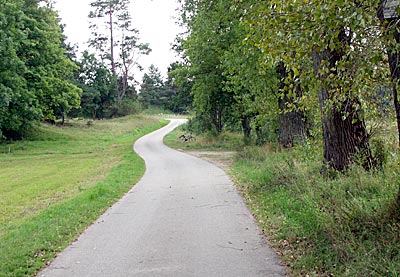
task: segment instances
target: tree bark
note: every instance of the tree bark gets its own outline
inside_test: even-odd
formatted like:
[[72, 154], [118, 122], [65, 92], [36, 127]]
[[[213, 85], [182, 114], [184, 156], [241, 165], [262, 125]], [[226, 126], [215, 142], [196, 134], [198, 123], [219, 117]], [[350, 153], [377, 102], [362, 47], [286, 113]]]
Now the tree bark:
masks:
[[[128, 82], [129, 71], [129, 67], [127, 63], [126, 58], [124, 53], [122, 53], [122, 63], [123, 67], [122, 78], [121, 82], [122, 82], [118, 96], [118, 105], [120, 106], [122, 103], [123, 99], [125, 96], [129, 85]], [[123, 46], [122, 48], [122, 52], [126, 51], [125, 50]]]
[[251, 139], [251, 129], [250, 120], [249, 116], [243, 116], [241, 121], [242, 125], [243, 132], [244, 138], [244, 142], [245, 144], [249, 144]]
[[[336, 170], [343, 171], [349, 166], [354, 159], [355, 154], [359, 154], [363, 167], [367, 169], [374, 167], [374, 163], [369, 144], [369, 137], [364, 120], [360, 117], [356, 107], [359, 99], [355, 98], [346, 97], [344, 101], [330, 106], [326, 104], [328, 100], [334, 100], [334, 96], [329, 87], [320, 90], [318, 95], [322, 117], [324, 156], [324, 162], [327, 166]], [[320, 74], [321, 65], [323, 61], [328, 62], [329, 68], [334, 68], [336, 63], [344, 56], [340, 53], [327, 49], [320, 51], [313, 49], [313, 56], [314, 70], [316, 77], [323, 82], [326, 76]]]
[[113, 12], [111, 4], [110, 3], [109, 18], [110, 36], [110, 50], [111, 58], [110, 56], [111, 62], [112, 72], [115, 77], [116, 75], [116, 69], [114, 53], [114, 36], [113, 31], [114, 33], [113, 26]]
[[[278, 65], [276, 70], [280, 77], [280, 91], [284, 94], [279, 98], [280, 118], [280, 126], [279, 143], [284, 147], [290, 148], [294, 146], [296, 141], [304, 141], [306, 136], [305, 132], [304, 119], [304, 113], [298, 110], [293, 110], [288, 111], [289, 105], [295, 103], [295, 99], [293, 97], [289, 97], [287, 88], [285, 90], [285, 81], [289, 75], [287, 70], [283, 62], [280, 62]], [[301, 97], [301, 90], [300, 86], [293, 83], [295, 85], [293, 89], [294, 89], [296, 97]]]
[[[389, 47], [387, 50], [392, 82], [393, 84], [392, 91], [393, 95], [394, 107], [395, 107], [397, 124], [398, 131], [399, 149], [400, 147], [400, 107], [398, 93], [398, 86], [400, 82], [400, 64], [399, 66], [400, 58], [400, 52], [394, 50]], [[381, 22], [385, 28], [387, 34], [390, 34], [390, 31], [393, 31], [393, 38], [398, 46], [400, 43], [400, 34], [398, 30], [398, 23], [399, 17], [395, 18], [387, 19], [385, 20], [383, 12], [383, 6], [386, 1], [385, 0], [380, 3], [377, 11], [378, 17]], [[396, 202], [397, 207], [400, 207], [400, 186], [399, 189]]]
[[[399, 148], [400, 146], [400, 107], [398, 95], [398, 87], [400, 79], [400, 52], [393, 50], [390, 46], [387, 50], [392, 82], [393, 84], [392, 92], [393, 94], [394, 107], [395, 107], [397, 123], [398, 130]], [[378, 8], [377, 14], [379, 19], [383, 25], [388, 35], [392, 32], [393, 38], [398, 46], [400, 43], [400, 35], [398, 29], [398, 23], [399, 17], [389, 19], [385, 19], [383, 13], [383, 5], [386, 1], [382, 1]]]
[[221, 105], [217, 105], [214, 108], [212, 119], [214, 125], [218, 134], [219, 134], [222, 132], [223, 128], [223, 107], [219, 106]]

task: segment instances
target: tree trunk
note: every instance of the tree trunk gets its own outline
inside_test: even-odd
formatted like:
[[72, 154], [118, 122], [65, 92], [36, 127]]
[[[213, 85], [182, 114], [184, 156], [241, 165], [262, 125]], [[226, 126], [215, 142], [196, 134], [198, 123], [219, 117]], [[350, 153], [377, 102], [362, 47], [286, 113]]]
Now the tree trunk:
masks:
[[[399, 149], [400, 147], [400, 107], [399, 100], [398, 96], [397, 85], [394, 85], [393, 88], [393, 94], [394, 104], [396, 112], [397, 125], [398, 129]], [[400, 57], [398, 54], [396, 64], [399, 62], [400, 62]], [[397, 76], [396, 83], [399, 83], [400, 76]], [[399, 75], [399, 72], [397, 69], [397, 74]]]
[[[289, 148], [294, 146], [296, 142], [303, 142], [305, 139], [305, 133], [303, 115], [300, 111], [292, 111], [290, 112], [281, 112], [280, 119], [280, 126], [279, 143], [284, 147]], [[280, 106], [285, 108], [287, 105], [287, 101], [286, 103], [284, 99], [280, 101]]]
[[[397, 122], [398, 132], [399, 146], [400, 148], [400, 107], [398, 95], [398, 87], [400, 79], [400, 64], [399, 66], [400, 58], [400, 53], [394, 49], [388, 48], [387, 52], [393, 86], [393, 90], [392, 90]], [[395, 18], [385, 19], [383, 12], [383, 4], [387, 1], [382, 1], [378, 8], [378, 17], [381, 22], [384, 26], [388, 35], [392, 34], [395, 41], [398, 46], [400, 43], [400, 35], [398, 29], [398, 23], [399, 17]]]
[[[400, 52], [394, 50], [390, 48], [387, 50], [388, 58], [393, 86], [392, 92], [393, 94], [394, 107], [395, 107], [397, 123], [398, 133], [399, 147], [400, 149], [400, 107], [398, 93], [398, 86], [400, 82], [400, 64], [399, 66], [400, 58]], [[398, 23], [399, 17], [395, 18], [387, 19], [385, 20], [383, 12], [383, 6], [386, 1], [385, 0], [380, 3], [377, 11], [378, 17], [388, 33], [393, 32], [393, 38], [398, 46], [400, 43], [400, 35], [398, 29]], [[400, 209], [400, 186], [399, 188], [396, 204]]]
[[[363, 119], [361, 119], [357, 110], [355, 107], [358, 102], [358, 98], [351, 98], [347, 97], [344, 102], [335, 104], [332, 106], [327, 106], [327, 101], [334, 100], [334, 96], [328, 88], [324, 88], [319, 91], [319, 100], [322, 117], [324, 156], [324, 162], [327, 166], [337, 170], [342, 171], [346, 169], [354, 159], [355, 154], [359, 154], [363, 167], [369, 169], [373, 167], [374, 163], [369, 144], [369, 136]], [[320, 74], [321, 64], [324, 60], [329, 63], [330, 68], [334, 68], [334, 66], [342, 57], [341, 53], [326, 49], [320, 52], [314, 49], [313, 52], [313, 59], [315, 75], [323, 81], [325, 76]]]
[[245, 144], [249, 144], [251, 139], [251, 129], [250, 120], [249, 116], [243, 116], [241, 121], [242, 125], [243, 132], [244, 138], [244, 142]]
[[110, 56], [111, 62], [112, 72], [113, 76], [116, 76], [116, 68], [114, 54], [114, 43], [113, 24], [113, 20], [112, 15], [113, 17], [113, 11], [111, 6], [110, 5], [109, 18], [110, 36], [110, 50], [111, 58]]
[[219, 134], [222, 132], [223, 128], [223, 116], [224, 108], [221, 104], [217, 102], [218, 103], [211, 103], [211, 109], [210, 113], [211, 117], [211, 121], [214, 126], [217, 133]]
[[[122, 55], [123, 67], [124, 69], [122, 75], [122, 82], [118, 96], [118, 105], [120, 106], [122, 103], [124, 97], [125, 97], [127, 89], [128, 89], [128, 80], [129, 68], [127, 65], [126, 59], [124, 54]], [[124, 49], [121, 50], [124, 51]]]
[[223, 113], [222, 109], [218, 104], [215, 110], [213, 118], [213, 123], [215, 127], [218, 134], [220, 134], [222, 132], [223, 128], [223, 121], [222, 117]]
[[[288, 111], [289, 107], [289, 104], [293, 104], [295, 101], [294, 97], [288, 97], [288, 91], [285, 87], [285, 81], [288, 77], [288, 72], [283, 62], [280, 62], [276, 70], [280, 77], [280, 91], [284, 94], [279, 98], [280, 118], [280, 128], [279, 143], [284, 147], [293, 147], [296, 141], [304, 141], [306, 136], [305, 134], [304, 119], [304, 115], [302, 111], [294, 110]], [[299, 85], [295, 85], [295, 89], [294, 87], [296, 97], [301, 97], [301, 89]]]

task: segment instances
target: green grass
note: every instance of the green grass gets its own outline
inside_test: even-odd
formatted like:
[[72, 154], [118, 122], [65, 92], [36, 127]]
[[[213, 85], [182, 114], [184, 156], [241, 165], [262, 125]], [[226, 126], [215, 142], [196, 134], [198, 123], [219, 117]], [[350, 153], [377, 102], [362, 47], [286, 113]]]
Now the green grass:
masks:
[[187, 150], [194, 150], [217, 151], [235, 151], [243, 146], [242, 138], [239, 134], [231, 132], [224, 132], [218, 136], [209, 133], [197, 135], [193, 135], [195, 139], [185, 142], [178, 138], [183, 134], [191, 134], [186, 129], [186, 125], [184, 125], [177, 128], [169, 134], [164, 138], [164, 143], [169, 146], [173, 148]]
[[290, 151], [276, 152], [254, 147], [249, 147], [238, 153], [238, 160], [234, 163], [232, 172], [250, 207], [263, 229], [279, 252], [294, 276], [400, 276], [400, 241], [399, 236], [400, 224], [399, 211], [393, 209], [400, 182], [400, 176], [396, 155], [391, 159], [383, 171], [368, 172], [355, 165], [345, 174], [339, 174], [335, 179], [325, 179], [320, 175], [321, 162], [320, 155], [322, 148], [318, 145], [307, 144]]
[[0, 145], [0, 203], [1, 207], [0, 220], [0, 277], [32, 276], [58, 253], [77, 237], [81, 232], [134, 185], [141, 177], [145, 170], [143, 161], [132, 152], [132, 143], [141, 136], [166, 124], [155, 118], [140, 116], [132, 116], [116, 120], [98, 121], [89, 126], [83, 121], [77, 121], [64, 128], [42, 125], [32, 134], [30, 140]]

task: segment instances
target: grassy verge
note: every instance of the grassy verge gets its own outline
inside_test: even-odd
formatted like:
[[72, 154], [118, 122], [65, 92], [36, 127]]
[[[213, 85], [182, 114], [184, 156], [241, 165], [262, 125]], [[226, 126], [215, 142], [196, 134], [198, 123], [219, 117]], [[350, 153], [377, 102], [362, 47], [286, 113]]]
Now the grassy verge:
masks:
[[235, 151], [242, 147], [243, 143], [240, 134], [228, 132], [224, 132], [218, 136], [208, 133], [200, 135], [194, 135], [193, 139], [189, 141], [182, 141], [179, 137], [183, 134], [189, 134], [189, 132], [185, 129], [185, 125], [184, 125], [177, 128], [169, 134], [164, 138], [164, 143], [170, 147], [177, 149], [188, 150], [220, 151]]
[[[322, 146], [316, 143], [309, 143], [288, 151], [273, 150], [274, 147], [242, 147], [239, 151], [230, 171], [252, 212], [293, 276], [400, 276], [400, 212], [394, 205], [400, 182], [399, 155], [394, 148], [390, 151], [388, 162], [383, 171], [368, 172], [355, 165], [345, 174], [338, 174], [336, 178], [326, 179], [320, 175]], [[191, 142], [188, 147], [182, 147], [177, 137], [168, 138], [176, 140], [169, 145], [185, 149], [202, 149], [204, 144], [208, 150], [207, 143]]]
[[399, 276], [400, 269], [399, 211], [394, 210], [394, 203], [400, 183], [399, 172], [396, 159], [391, 160], [383, 172], [366, 172], [362, 168], [355, 166], [344, 175], [339, 175], [333, 179], [325, 179], [320, 174], [321, 163], [318, 154], [322, 150], [314, 145], [305, 145], [289, 152], [271, 152], [258, 148], [247, 148], [238, 154], [238, 158], [233, 167], [233, 173], [248, 203], [263, 229], [280, 253], [294, 275], [303, 276]]
[[43, 125], [32, 137], [31, 141], [20, 142], [1, 146], [0, 163], [0, 203], [1, 207], [0, 222], [0, 276], [5, 277], [33, 275], [80, 234], [92, 222], [136, 183], [144, 172], [144, 163], [132, 150], [132, 142], [143, 135], [164, 125], [154, 118], [139, 116], [134, 116], [116, 120], [97, 122], [88, 125], [84, 122], [74, 122], [70, 126], [62, 128]]

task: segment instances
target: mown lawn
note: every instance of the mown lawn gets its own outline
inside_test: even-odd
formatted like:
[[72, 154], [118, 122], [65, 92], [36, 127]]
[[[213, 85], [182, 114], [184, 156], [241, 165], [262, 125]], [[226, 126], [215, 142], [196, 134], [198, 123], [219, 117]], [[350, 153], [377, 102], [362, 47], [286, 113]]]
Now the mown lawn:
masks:
[[63, 128], [47, 125], [41, 125], [24, 141], [0, 145], [0, 276], [32, 276], [87, 227], [94, 220], [133, 186], [140, 178], [144, 172], [144, 163], [132, 150], [132, 143], [141, 136], [166, 124], [154, 117], [146, 116], [129, 116], [121, 119], [91, 122], [81, 121], [72, 121]]

